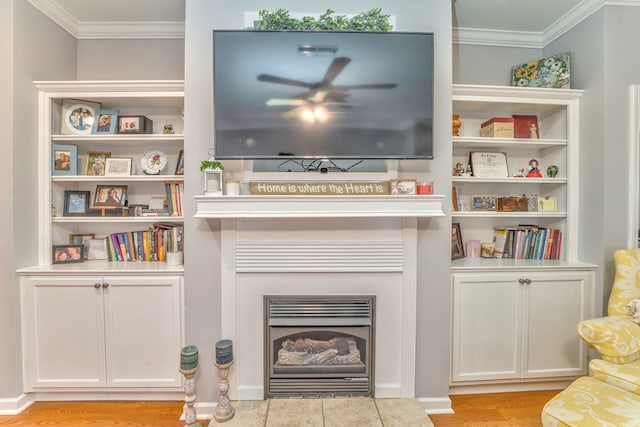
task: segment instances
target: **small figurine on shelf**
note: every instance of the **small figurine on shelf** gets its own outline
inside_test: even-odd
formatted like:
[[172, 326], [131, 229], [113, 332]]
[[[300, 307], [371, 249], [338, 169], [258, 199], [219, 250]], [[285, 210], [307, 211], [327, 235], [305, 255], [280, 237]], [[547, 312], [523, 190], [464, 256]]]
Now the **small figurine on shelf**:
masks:
[[453, 171], [453, 176], [462, 176], [465, 171], [464, 165], [460, 162], [457, 162]]
[[539, 165], [538, 161], [535, 159], [531, 159], [529, 162], [528, 174], [527, 172], [526, 177], [529, 178], [542, 178], [543, 176], [538, 167]]
[[459, 117], [459, 114], [453, 114], [452, 117], [452, 136], [460, 136], [460, 132], [459, 131], [462, 124], [462, 122]]
[[165, 134], [174, 134], [174, 131], [173, 124], [165, 124], [162, 130], [162, 133]]
[[522, 168], [517, 170], [513, 173], [513, 177], [520, 178], [526, 177], [525, 176], [525, 170], [526, 169]]

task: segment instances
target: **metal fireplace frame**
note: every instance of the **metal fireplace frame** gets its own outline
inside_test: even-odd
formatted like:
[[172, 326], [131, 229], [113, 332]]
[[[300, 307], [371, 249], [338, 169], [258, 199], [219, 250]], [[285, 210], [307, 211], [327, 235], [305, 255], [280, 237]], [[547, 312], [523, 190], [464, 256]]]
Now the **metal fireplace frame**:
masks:
[[[264, 399], [283, 397], [363, 396], [374, 397], [375, 345], [375, 295], [264, 295]], [[320, 334], [349, 336], [363, 341], [364, 359], [363, 367], [357, 369], [351, 365], [324, 367], [316, 365], [311, 368], [302, 367], [276, 368], [274, 342], [292, 335], [308, 333], [310, 328], [318, 327]]]

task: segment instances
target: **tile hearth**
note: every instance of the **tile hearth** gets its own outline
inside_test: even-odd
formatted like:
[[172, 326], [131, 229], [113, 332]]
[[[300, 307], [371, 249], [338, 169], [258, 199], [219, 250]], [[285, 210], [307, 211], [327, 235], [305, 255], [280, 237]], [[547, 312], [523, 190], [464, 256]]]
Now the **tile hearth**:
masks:
[[236, 401], [231, 404], [237, 409], [234, 418], [221, 424], [212, 419], [208, 427], [220, 426], [237, 427], [348, 427], [356, 426], [361, 427], [433, 427], [432, 423], [417, 400], [413, 399], [334, 398], [324, 398], [320, 399], [272, 399], [261, 401]]

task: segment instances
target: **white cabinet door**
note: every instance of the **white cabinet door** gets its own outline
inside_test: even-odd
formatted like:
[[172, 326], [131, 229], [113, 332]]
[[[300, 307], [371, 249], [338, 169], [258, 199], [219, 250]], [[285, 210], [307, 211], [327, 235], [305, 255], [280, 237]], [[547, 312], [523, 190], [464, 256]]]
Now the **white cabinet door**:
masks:
[[181, 317], [181, 296], [180, 277], [105, 277], [105, 283], [109, 285], [104, 289], [108, 386], [113, 387], [181, 387], [182, 380], [179, 372], [182, 322]]
[[25, 331], [25, 384], [32, 389], [44, 387], [102, 387], [106, 385], [105, 368], [104, 318], [101, 279], [66, 277], [56, 277], [50, 278], [32, 277], [27, 279], [23, 288], [25, 293], [25, 311], [23, 315]]
[[575, 376], [587, 374], [587, 360], [586, 347], [576, 332], [577, 323], [588, 317], [590, 299], [588, 295], [590, 281], [589, 274], [576, 272], [574, 273], [545, 273], [524, 275], [532, 282], [525, 286], [526, 298], [525, 315], [528, 319], [525, 346], [526, 361], [523, 376], [527, 378], [540, 377]]
[[182, 314], [182, 278], [178, 276], [123, 276], [91, 277], [87, 276], [23, 277], [24, 307], [23, 319], [25, 343], [25, 383], [28, 391], [74, 387], [78, 390], [89, 387], [110, 390], [118, 388], [147, 388], [182, 389], [182, 378], [179, 372], [183, 325]]
[[455, 274], [453, 282], [453, 346], [452, 381], [467, 381], [493, 379], [508, 379], [520, 377], [521, 349], [520, 343], [522, 327], [522, 291], [512, 275], [497, 274], [493, 275], [467, 274]]
[[504, 273], [498, 272], [454, 273], [453, 281], [452, 382], [487, 380], [568, 377], [578, 376], [587, 374], [587, 359], [586, 348], [576, 332], [577, 323], [590, 316], [592, 271], [522, 271]]

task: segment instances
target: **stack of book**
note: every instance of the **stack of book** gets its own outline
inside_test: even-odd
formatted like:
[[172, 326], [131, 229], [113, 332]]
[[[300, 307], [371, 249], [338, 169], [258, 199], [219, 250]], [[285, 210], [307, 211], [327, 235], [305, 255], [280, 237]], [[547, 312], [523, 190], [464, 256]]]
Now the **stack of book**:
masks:
[[138, 231], [119, 232], [110, 234], [106, 239], [108, 252], [108, 261], [166, 261], [166, 252], [183, 251], [183, 237], [184, 229], [183, 224], [167, 222], [154, 223], [154, 224], [146, 230]]
[[557, 229], [541, 227], [534, 225], [522, 225], [517, 227], [498, 228], [494, 230], [495, 256], [499, 258], [527, 259], [542, 260], [557, 260], [561, 258], [561, 252], [563, 235], [562, 231]]

